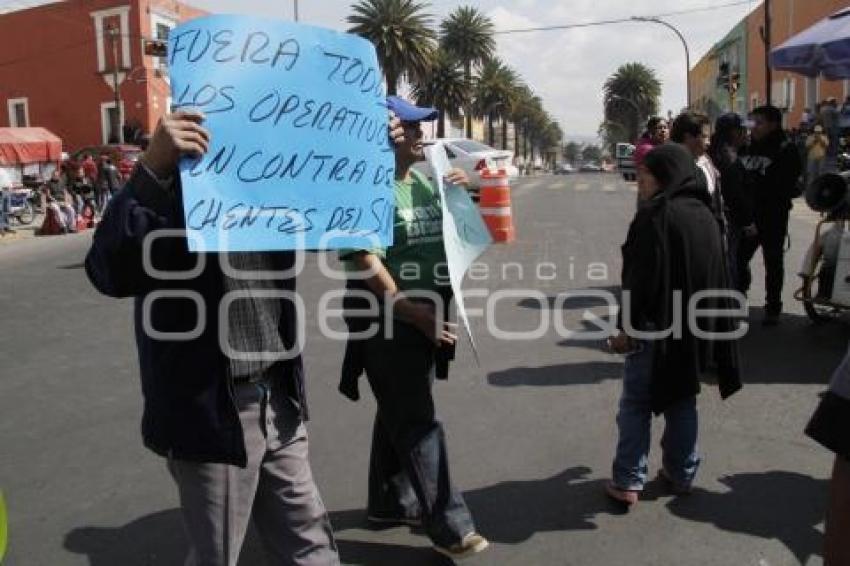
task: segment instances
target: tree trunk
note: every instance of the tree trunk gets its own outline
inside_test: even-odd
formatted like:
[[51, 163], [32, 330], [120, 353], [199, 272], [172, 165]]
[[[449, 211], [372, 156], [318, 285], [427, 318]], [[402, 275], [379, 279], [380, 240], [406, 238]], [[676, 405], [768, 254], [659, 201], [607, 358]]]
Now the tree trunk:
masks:
[[503, 117], [502, 120], [502, 148], [503, 150], [507, 150], [507, 129], [508, 131], [507, 124], [508, 124], [507, 119]]
[[528, 135], [527, 128], [524, 128], [523, 131], [523, 159], [524, 163], [527, 163], [528, 151]]
[[[464, 114], [465, 114], [466, 136], [468, 139], [472, 139], [472, 105], [470, 101], [465, 109]], [[467, 61], [464, 65], [465, 80], [469, 89], [471, 89], [472, 73], [471, 62]]]
[[387, 87], [387, 96], [393, 96], [397, 94], [397, 89], [398, 77], [393, 75], [391, 72], [386, 73]]
[[437, 138], [445, 138], [445, 114], [444, 110], [440, 109], [439, 108], [439, 112], [437, 128]]
[[519, 157], [520, 152], [519, 133], [519, 129], [518, 125], [515, 120], [513, 123], [514, 131], [514, 150], [513, 150], [515, 158]]
[[492, 148], [494, 146], [495, 140], [494, 114], [492, 111], [488, 115], [488, 124], [489, 144]]

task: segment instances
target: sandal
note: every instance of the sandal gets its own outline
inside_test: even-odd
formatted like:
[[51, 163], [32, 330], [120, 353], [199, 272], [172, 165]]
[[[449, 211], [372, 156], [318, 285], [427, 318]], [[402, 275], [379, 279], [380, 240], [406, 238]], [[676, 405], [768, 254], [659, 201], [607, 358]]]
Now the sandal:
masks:
[[620, 488], [612, 482], [607, 482], [605, 490], [609, 498], [629, 508], [636, 504], [639, 498], [639, 492], [634, 490], [625, 490]]

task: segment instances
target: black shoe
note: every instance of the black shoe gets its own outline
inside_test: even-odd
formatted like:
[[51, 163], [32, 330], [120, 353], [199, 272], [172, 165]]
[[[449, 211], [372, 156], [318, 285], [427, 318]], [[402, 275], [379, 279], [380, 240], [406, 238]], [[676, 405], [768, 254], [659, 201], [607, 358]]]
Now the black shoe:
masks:
[[417, 516], [396, 515], [372, 513], [371, 512], [367, 514], [367, 521], [375, 525], [385, 526], [394, 525], [406, 525], [412, 527], [422, 527], [422, 519]]
[[762, 326], [769, 327], [774, 327], [780, 325], [780, 319], [781, 313], [774, 312], [766, 313], [762, 321]]

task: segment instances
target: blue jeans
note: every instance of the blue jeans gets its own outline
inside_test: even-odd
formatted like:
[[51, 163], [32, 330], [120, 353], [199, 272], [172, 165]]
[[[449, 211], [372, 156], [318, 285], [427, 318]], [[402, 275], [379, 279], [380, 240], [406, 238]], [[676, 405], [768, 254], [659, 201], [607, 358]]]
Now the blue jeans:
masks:
[[[651, 440], [651, 421], [652, 417], [650, 388], [652, 375], [653, 353], [653, 343], [640, 341], [637, 351], [627, 356], [624, 370], [623, 389], [617, 417], [619, 436], [613, 467], [613, 483], [621, 489], [638, 491], [642, 490], [648, 476], [648, 457]], [[677, 485], [688, 486], [693, 480], [700, 462], [697, 452], [698, 417], [697, 418], [696, 396], [676, 402], [664, 412], [665, 429], [661, 443], [663, 454], [663, 468]]]
[[377, 335], [365, 343], [365, 370], [378, 407], [373, 432], [369, 476], [368, 514], [372, 516], [421, 517], [425, 531], [434, 543], [446, 547], [461, 542], [465, 536], [475, 531], [473, 519], [462, 495], [451, 479], [445, 435], [442, 425], [436, 418], [432, 390], [432, 378], [434, 371], [434, 347], [426, 337], [410, 325], [395, 321], [392, 340]]

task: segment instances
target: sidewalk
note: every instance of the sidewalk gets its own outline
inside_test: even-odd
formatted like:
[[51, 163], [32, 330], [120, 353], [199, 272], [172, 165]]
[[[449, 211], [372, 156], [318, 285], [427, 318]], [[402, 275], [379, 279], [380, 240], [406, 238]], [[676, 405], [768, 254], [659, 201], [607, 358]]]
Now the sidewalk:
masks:
[[[16, 232], [3, 235], [0, 235], [0, 246], [2, 246], [36, 238], [42, 238], [36, 234], [42, 225], [44, 218], [44, 214], [40, 213], [35, 216], [34, 220], [31, 224], [25, 225], [20, 225], [14, 219], [11, 223], [11, 228]], [[64, 235], [57, 235], [55, 236], [44, 236], [43, 239], [47, 240], [55, 238], [62, 238]], [[94, 229], [85, 231], [85, 232], [92, 231]]]
[[16, 233], [8, 233], [0, 236], [0, 245], [4, 245], [22, 240], [29, 239], [36, 237], [36, 232], [41, 226], [44, 218], [44, 214], [36, 214], [34, 221], [28, 225], [20, 225], [16, 220], [10, 220], [10, 226]]

